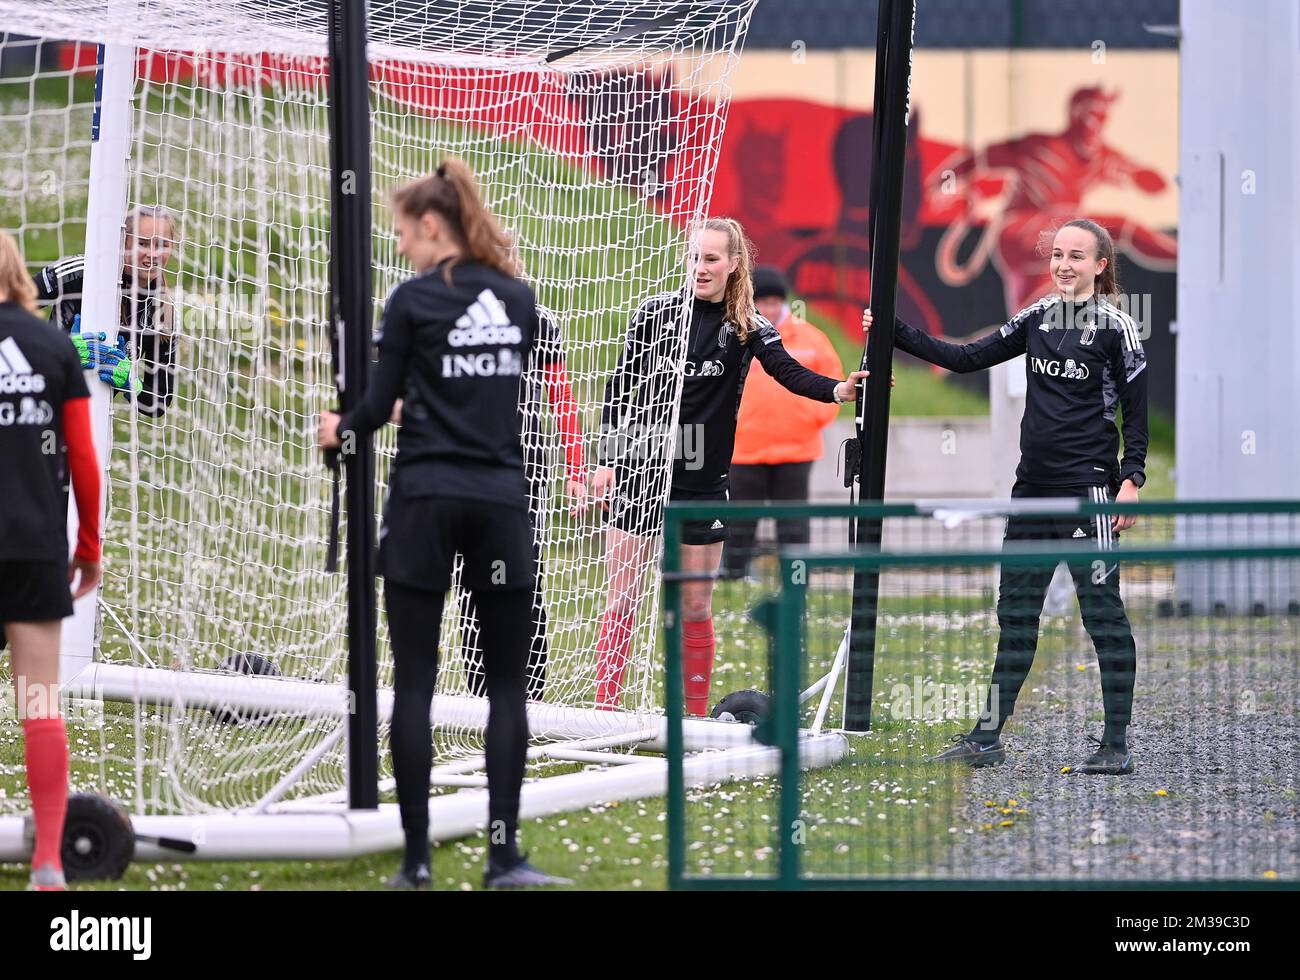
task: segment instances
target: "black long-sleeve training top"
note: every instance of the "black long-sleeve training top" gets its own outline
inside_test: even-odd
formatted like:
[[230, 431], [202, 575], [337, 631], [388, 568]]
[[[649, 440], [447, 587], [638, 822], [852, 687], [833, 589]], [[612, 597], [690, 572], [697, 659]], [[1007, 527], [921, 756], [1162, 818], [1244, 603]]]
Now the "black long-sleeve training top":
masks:
[[68, 476], [65, 449], [65, 412], [69, 401], [89, 396], [78, 355], [69, 340], [11, 301], [0, 303], [0, 461], [0, 499], [5, 502], [0, 514], [0, 561], [16, 560], [65, 561], [68, 555], [66, 502], [62, 489]]
[[[734, 325], [725, 320], [725, 305], [693, 297], [688, 301], [690, 318], [671, 486], [702, 493], [727, 490], [741, 394], [750, 361], [755, 357], [778, 383], [797, 395], [832, 403], [837, 381], [808, 370], [784, 349], [778, 331], [760, 314], [742, 344]], [[665, 292], [646, 299], [633, 315], [625, 348], [604, 392], [600, 459], [603, 465], [647, 466], [672, 418], [672, 393], [679, 373], [676, 352], [677, 332], [688, 300], [682, 292]]]
[[[1015, 314], [1001, 329], [968, 344], [942, 342], [900, 320], [896, 322], [896, 348], [957, 373], [982, 370], [1026, 353], [1027, 396], [1021, 427], [1021, 458], [1016, 475], [1025, 482], [1048, 487], [1098, 486], [1144, 472], [1148, 440], [1146, 359], [1136, 321], [1107, 301], [1093, 298], [1082, 303], [1066, 303], [1059, 295], [1048, 297]], [[1116, 422], [1116, 406], [1122, 408], [1123, 458], [1117, 463], [1121, 437]]]
[[404, 400], [394, 468], [404, 490], [412, 494], [486, 500], [521, 509], [529, 505], [521, 445], [520, 385], [524, 368], [538, 336], [538, 314], [532, 289], [523, 281], [475, 261], [462, 260], [452, 268], [450, 286], [443, 277], [444, 262], [398, 285], [388, 297], [377, 339], [379, 355], [362, 404], [339, 422], [340, 439], [352, 431], [372, 432], [387, 422], [398, 397]]
[[[124, 273], [121, 284], [121, 308], [119, 325], [128, 336], [128, 356], [134, 360], [143, 389], [133, 399], [139, 412], [150, 417], [162, 416], [171, 404], [175, 389], [176, 357], [173, 315], [163, 286], [148, 287], [135, 282], [129, 273]], [[52, 323], [71, 333], [76, 316], [82, 312], [85, 258], [79, 255], [48, 265], [35, 278], [38, 306], [53, 306]], [[107, 325], [85, 323], [80, 325], [83, 332], [108, 332]]]

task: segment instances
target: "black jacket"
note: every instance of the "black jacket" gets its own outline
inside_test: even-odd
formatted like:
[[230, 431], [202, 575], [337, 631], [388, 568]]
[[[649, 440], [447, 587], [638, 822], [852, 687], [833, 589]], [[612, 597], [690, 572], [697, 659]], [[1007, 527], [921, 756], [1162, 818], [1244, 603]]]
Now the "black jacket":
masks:
[[[143, 389], [135, 399], [136, 409], [147, 417], [163, 416], [175, 395], [176, 355], [170, 303], [163, 291], [144, 288], [135, 283], [129, 274], [124, 274], [121, 285], [121, 311], [118, 325], [128, 336], [128, 355], [135, 363]], [[74, 256], [46, 266], [35, 278], [38, 304], [55, 308], [51, 321], [69, 333], [73, 328], [75, 317], [81, 313], [84, 282], [84, 256]], [[106, 326], [82, 322], [82, 332], [108, 332]]]
[[63, 413], [68, 400], [89, 397], [77, 352], [68, 339], [11, 301], [0, 303], [0, 462], [0, 498], [5, 503], [0, 512], [0, 560], [66, 561], [68, 555], [67, 510], [63, 489], [66, 476]]
[[379, 356], [362, 404], [340, 421], [339, 436], [345, 439], [349, 431], [373, 432], [388, 421], [397, 398], [403, 398], [402, 420], [397, 439], [394, 484], [408, 494], [487, 500], [517, 508], [527, 508], [529, 499], [521, 445], [520, 381], [538, 338], [538, 313], [532, 289], [524, 282], [469, 259], [453, 266], [451, 286], [445, 281], [442, 264], [396, 286], [386, 303], [378, 338]]
[[[1069, 304], [1053, 295], [1019, 312], [997, 331], [966, 345], [943, 342], [897, 320], [895, 340], [896, 348], [957, 373], [974, 372], [1026, 353], [1027, 396], [1021, 427], [1021, 457], [1016, 476], [1027, 483], [1051, 487], [1097, 486], [1118, 483], [1136, 473], [1144, 473], [1148, 445], [1146, 359], [1135, 320], [1105, 300]], [[1121, 438], [1116, 423], [1117, 407], [1122, 408], [1123, 456], [1117, 463]]]
[[[784, 349], [778, 331], [759, 315], [743, 344], [733, 324], [724, 321], [724, 304], [709, 302], [677, 292], [660, 293], [643, 302], [632, 318], [626, 344], [604, 394], [600, 462], [642, 471], [667, 450], [674, 451], [672, 488], [714, 493], [727, 489], [741, 394], [750, 362], [755, 357], [779, 384], [796, 394], [824, 402], [833, 402], [836, 381], [805, 368]], [[668, 433], [678, 378], [682, 319], [689, 314], [677, 431]]]

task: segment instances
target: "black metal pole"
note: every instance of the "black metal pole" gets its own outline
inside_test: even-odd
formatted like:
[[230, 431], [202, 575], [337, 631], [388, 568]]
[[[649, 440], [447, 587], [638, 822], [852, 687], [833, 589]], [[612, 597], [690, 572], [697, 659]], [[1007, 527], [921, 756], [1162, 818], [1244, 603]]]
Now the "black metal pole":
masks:
[[[337, 378], [341, 410], [346, 413], [359, 405], [365, 393], [371, 358], [372, 334], [369, 91], [365, 0], [329, 0], [329, 91], [331, 142], [331, 324], [338, 353]], [[375, 571], [375, 468], [371, 435], [357, 435], [341, 451], [346, 480], [349, 688], [352, 701], [348, 729], [348, 805], [355, 810], [378, 808], [378, 740]]]
[[[875, 323], [861, 366], [871, 372], [861, 399], [857, 422], [860, 468], [860, 499], [865, 502], [883, 500], [887, 451], [890, 391], [902, 218], [902, 204], [910, 91], [911, 52], [916, 0], [881, 0], [878, 19], [876, 84], [873, 125], [874, 135], [870, 211], [871, 253], [870, 301]], [[853, 604], [846, 669], [845, 728], [852, 731], [868, 731], [871, 721], [879, 575], [877, 570], [858, 570], [854, 575]], [[879, 548], [883, 526], [879, 519], [860, 519], [853, 524], [853, 543], [862, 548]]]

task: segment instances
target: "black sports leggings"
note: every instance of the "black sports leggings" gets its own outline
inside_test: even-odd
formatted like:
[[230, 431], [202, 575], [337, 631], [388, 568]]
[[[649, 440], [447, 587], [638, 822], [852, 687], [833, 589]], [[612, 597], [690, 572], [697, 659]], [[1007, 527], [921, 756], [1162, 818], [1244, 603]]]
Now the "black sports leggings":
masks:
[[[533, 551], [536, 564], [536, 583], [531, 595], [530, 649], [526, 670], [527, 697], [531, 700], [540, 701], [544, 695], [549, 651], [547, 638], [549, 626], [543, 591], [543, 566], [540, 551], [535, 545]], [[483, 622], [475, 594], [471, 591], [465, 591], [461, 615], [462, 651], [470, 693], [478, 698], [487, 695], [481, 650], [476, 649], [474, 628]], [[482, 646], [480, 633], [478, 646]]]
[[[430, 712], [438, 668], [438, 645], [445, 594], [419, 590], [388, 581], [384, 590], [394, 662], [394, 699], [390, 738], [402, 825], [407, 834], [427, 833], [430, 771], [433, 763]], [[489, 835], [502, 827], [512, 839], [517, 828], [520, 790], [524, 774], [528, 735], [525, 672], [532, 624], [530, 588], [504, 591], [480, 590], [476, 596], [483, 649], [484, 677], [490, 704], [485, 743], [489, 798]]]
[[[531, 544], [536, 576], [531, 602], [532, 625], [530, 642], [531, 646], [527, 664], [527, 692], [529, 700], [540, 701], [544, 694], [549, 653], [548, 638], [549, 626], [543, 588], [544, 564], [539, 538], [539, 525], [534, 522]], [[474, 629], [482, 620], [473, 591], [465, 590], [461, 611], [461, 646], [470, 694], [479, 697], [486, 696], [485, 676], [481, 665], [481, 651], [476, 648]], [[539, 510], [530, 517], [530, 522], [544, 521], [548, 496], [547, 480], [530, 477], [528, 481], [530, 500], [540, 502]], [[533, 475], [546, 472], [545, 458], [536, 458], [536, 450], [531, 450], [527, 439], [525, 445], [525, 471]]]

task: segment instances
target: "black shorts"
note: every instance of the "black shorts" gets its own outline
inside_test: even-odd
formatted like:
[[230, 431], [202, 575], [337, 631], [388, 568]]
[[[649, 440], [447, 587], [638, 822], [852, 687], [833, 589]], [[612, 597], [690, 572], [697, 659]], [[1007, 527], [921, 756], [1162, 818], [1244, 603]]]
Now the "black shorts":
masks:
[[[662, 534], [664, 530], [664, 506], [656, 493], [653, 499], [635, 493], [635, 483], [616, 479], [615, 492], [610, 501], [607, 519], [610, 524], [628, 533], [646, 536]], [[681, 544], [704, 545], [724, 542], [728, 536], [728, 529], [721, 513], [714, 518], [681, 523]], [[672, 487], [668, 499], [675, 502], [725, 502], [728, 498], [727, 490], [702, 492]]]
[[442, 593], [451, 587], [455, 554], [460, 553], [464, 559], [463, 584], [467, 589], [507, 590], [533, 588], [535, 575], [533, 536], [527, 507], [514, 508], [491, 501], [409, 494], [396, 483], [390, 492], [380, 533], [378, 571], [385, 579], [411, 588]]
[[68, 566], [66, 561], [46, 561], [0, 560], [0, 624], [11, 622], [42, 622], [62, 619], [72, 615], [73, 607], [68, 579]]

